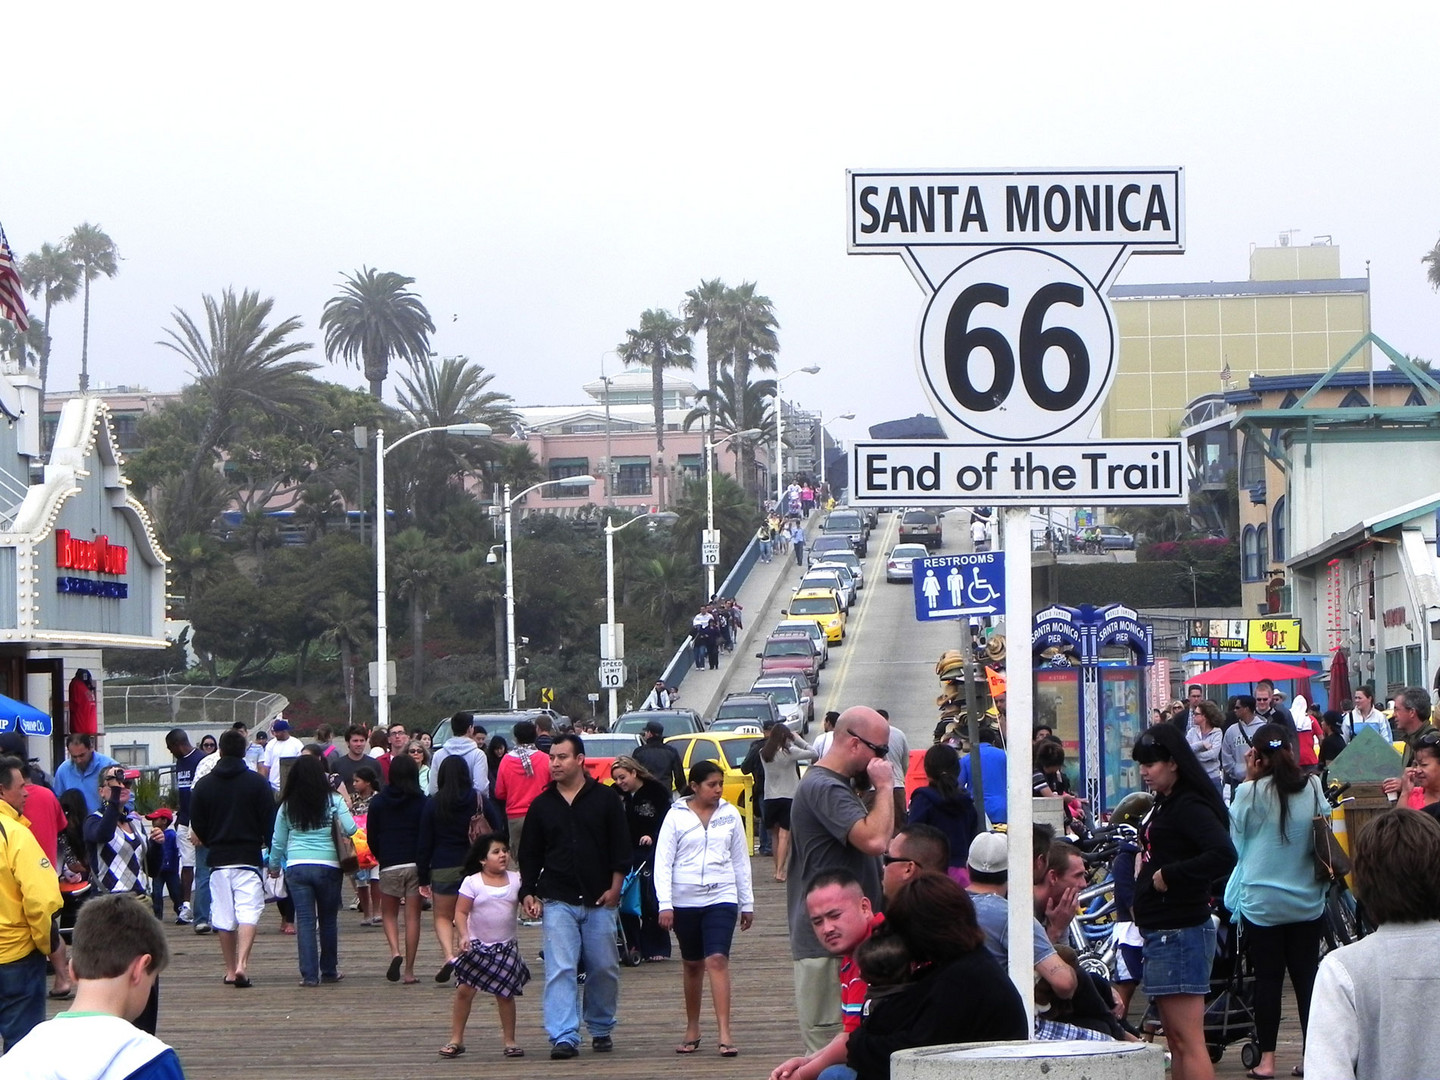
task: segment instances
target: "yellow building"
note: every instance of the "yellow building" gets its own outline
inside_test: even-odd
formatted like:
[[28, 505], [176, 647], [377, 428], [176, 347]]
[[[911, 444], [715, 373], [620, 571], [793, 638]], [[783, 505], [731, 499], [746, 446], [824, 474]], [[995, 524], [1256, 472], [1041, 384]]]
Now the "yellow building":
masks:
[[[1370, 330], [1369, 279], [1340, 277], [1340, 249], [1326, 242], [1309, 245], [1253, 248], [1248, 281], [1116, 286], [1109, 291], [1120, 339], [1119, 370], [1103, 410], [1104, 437], [1165, 437], [1178, 428], [1189, 404], [1201, 396], [1243, 385], [1249, 375], [1274, 376], [1325, 371]], [[1368, 370], [1372, 361], [1368, 346], [1355, 362]]]

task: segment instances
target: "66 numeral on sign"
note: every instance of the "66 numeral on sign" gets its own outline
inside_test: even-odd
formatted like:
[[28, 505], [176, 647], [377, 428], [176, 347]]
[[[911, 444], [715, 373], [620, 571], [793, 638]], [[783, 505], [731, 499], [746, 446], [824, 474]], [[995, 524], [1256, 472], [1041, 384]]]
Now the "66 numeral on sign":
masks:
[[[944, 365], [951, 391], [962, 407], [979, 413], [1002, 406], [1013, 389], [1018, 359], [1007, 338], [992, 326], [969, 326], [976, 307], [987, 304], [1003, 308], [1009, 306], [1010, 289], [992, 282], [980, 282], [965, 289], [952, 308], [947, 321], [944, 345]], [[1053, 282], [1038, 289], [1024, 309], [1019, 338], [1018, 369], [1030, 401], [1048, 412], [1061, 412], [1075, 405], [1084, 394], [1090, 376], [1090, 359], [1086, 345], [1075, 331], [1065, 326], [1044, 327], [1045, 316], [1053, 305], [1063, 303], [1079, 308], [1085, 303], [1085, 291], [1071, 283]], [[1064, 351], [1068, 367], [1066, 382], [1057, 390], [1048, 384], [1044, 367], [1047, 351], [1054, 346]], [[982, 391], [972, 381], [971, 358], [976, 349], [988, 350], [994, 367], [991, 385]]]
[[1101, 405], [1115, 374], [1115, 336], [1108, 305], [1087, 278], [1071, 263], [1038, 249], [1008, 248], [984, 253], [959, 267], [939, 286], [922, 321], [920, 349], [922, 374], [937, 405], [966, 428], [989, 439], [1007, 442], [1043, 440], [1078, 424]]

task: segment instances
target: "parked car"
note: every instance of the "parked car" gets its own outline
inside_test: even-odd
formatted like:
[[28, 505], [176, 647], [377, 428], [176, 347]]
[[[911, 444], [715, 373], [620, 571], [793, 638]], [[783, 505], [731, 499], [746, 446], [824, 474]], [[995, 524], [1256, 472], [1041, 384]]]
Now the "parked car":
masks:
[[855, 578], [846, 564], [827, 559], [823, 562], [812, 563], [806, 573], [806, 577], [813, 573], [825, 571], [832, 572], [838, 577], [846, 598], [847, 609], [855, 604], [858, 598], [858, 587]]
[[674, 736], [665, 740], [680, 753], [683, 768], [687, 774], [692, 765], [703, 760], [711, 760], [721, 765], [724, 771], [723, 798], [744, 811], [743, 797], [751, 780], [740, 769], [750, 749], [761, 737], [751, 733], [706, 732], [702, 734], [686, 734]]
[[812, 562], [840, 563], [846, 566], [850, 571], [855, 581], [856, 591], [864, 589], [865, 579], [863, 561], [852, 551], [825, 552], [823, 558], [816, 557]]
[[860, 511], [853, 509], [837, 509], [830, 512], [820, 525], [820, 536], [846, 536], [853, 551], [862, 558], [868, 553], [869, 526]]
[[[486, 710], [471, 710], [475, 725], [484, 729], [491, 736], [502, 735], [509, 744], [514, 744], [513, 726], [521, 720], [533, 720], [546, 715], [557, 728], [566, 718], [547, 707], [512, 711]], [[437, 747], [452, 736], [451, 714], [439, 719], [432, 732], [432, 742]]]
[[812, 620], [794, 620], [784, 619], [777, 623], [771, 631], [771, 635], [790, 634], [800, 634], [808, 638], [814, 643], [820, 654], [820, 665], [823, 669], [828, 663], [829, 653], [828, 640], [822, 628]]
[[781, 612], [792, 619], [809, 619], [817, 622], [826, 633], [831, 644], [843, 642], [845, 634], [846, 616], [833, 590], [825, 589], [811, 589], [798, 592], [792, 596], [789, 607]]
[[667, 710], [641, 710], [629, 712], [621, 716], [611, 729], [615, 733], [638, 733], [643, 735], [646, 726], [651, 720], [660, 722], [665, 728], [664, 733], [666, 737], [677, 734], [703, 731], [705, 727], [703, 719], [692, 709], [669, 709]]
[[814, 717], [814, 696], [806, 680], [799, 676], [772, 676], [758, 678], [751, 687], [752, 692], [765, 694], [774, 700], [784, 722], [793, 730], [803, 734], [807, 734]]
[[774, 699], [766, 694], [758, 692], [737, 692], [727, 694], [718, 707], [715, 716], [716, 720], [746, 719], [760, 726], [762, 730], [775, 723], [781, 722], [784, 718]]
[[761, 651], [755, 655], [760, 659], [760, 675], [798, 673], [805, 677], [813, 690], [818, 689], [820, 664], [819, 654], [810, 639], [794, 633], [773, 635], [767, 639]]
[[601, 783], [610, 783], [610, 770], [615, 759], [624, 755], [632, 755], [642, 742], [642, 736], [637, 733], [601, 733], [584, 735], [583, 740], [585, 747], [585, 764], [588, 771]]
[[943, 542], [943, 531], [939, 516], [930, 510], [922, 509], [908, 509], [902, 514], [899, 526], [899, 539], [902, 543], [906, 541], [923, 544], [928, 548], [939, 548]]
[[917, 558], [926, 558], [930, 552], [923, 544], [913, 543], [896, 544], [886, 562], [886, 583], [909, 582], [913, 580], [913, 560]]
[[843, 552], [855, 554], [848, 535], [818, 535], [807, 545], [806, 554], [807, 564], [819, 561], [827, 561], [833, 553], [839, 553]]
[[[1135, 536], [1116, 526], [1107, 524], [1098, 526], [1100, 548], [1105, 551], [1116, 550], [1135, 550]], [[1082, 551], [1087, 550], [1086, 531], [1082, 530], [1074, 535], [1072, 543], [1073, 550]]]

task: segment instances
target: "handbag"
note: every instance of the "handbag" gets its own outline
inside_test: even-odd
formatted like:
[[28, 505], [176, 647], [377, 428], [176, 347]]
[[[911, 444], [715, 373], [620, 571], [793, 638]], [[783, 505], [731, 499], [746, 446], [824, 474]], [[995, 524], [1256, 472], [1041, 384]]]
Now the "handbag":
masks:
[[359, 870], [359, 856], [353, 840], [343, 832], [337, 813], [332, 811], [332, 819], [331, 823], [332, 835], [337, 853], [340, 870], [344, 874], [353, 874]]
[[1351, 872], [1351, 861], [1333, 834], [1329, 817], [1319, 805], [1317, 796], [1317, 814], [1313, 817], [1311, 825], [1316, 881], [1327, 883], [1338, 882]]

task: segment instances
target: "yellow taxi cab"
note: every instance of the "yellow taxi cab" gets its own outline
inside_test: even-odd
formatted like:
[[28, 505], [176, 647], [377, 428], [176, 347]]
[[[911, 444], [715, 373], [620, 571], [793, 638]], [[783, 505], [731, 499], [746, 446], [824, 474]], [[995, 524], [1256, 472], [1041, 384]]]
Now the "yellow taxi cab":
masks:
[[716, 761], [724, 770], [723, 797], [745, 815], [747, 795], [752, 783], [751, 778], [741, 771], [741, 767], [751, 747], [762, 738], [757, 728], [749, 731], [736, 731], [687, 733], [669, 737], [664, 742], [675, 747], [681, 758], [682, 765], [687, 776], [692, 765], [704, 760]]
[[829, 643], [839, 643], [845, 639], [846, 615], [835, 592], [828, 589], [801, 589], [794, 593], [787, 608], [782, 612], [789, 621], [807, 620], [817, 623], [824, 632]]

